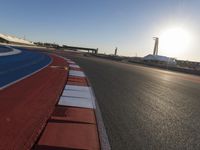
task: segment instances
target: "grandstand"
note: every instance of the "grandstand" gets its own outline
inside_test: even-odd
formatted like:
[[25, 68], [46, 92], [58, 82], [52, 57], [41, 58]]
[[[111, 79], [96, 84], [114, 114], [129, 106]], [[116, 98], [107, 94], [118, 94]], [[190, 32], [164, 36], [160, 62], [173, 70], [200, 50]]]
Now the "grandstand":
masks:
[[168, 65], [175, 66], [176, 64], [176, 59], [175, 58], [171, 58], [166, 56], [156, 55], [148, 54], [150, 55], [145, 56], [143, 59], [144, 62], [151, 63], [159, 64]]
[[30, 41], [24, 39], [9, 35], [3, 34], [0, 33], [0, 43], [14, 44], [27, 45], [34, 45], [34, 43]]

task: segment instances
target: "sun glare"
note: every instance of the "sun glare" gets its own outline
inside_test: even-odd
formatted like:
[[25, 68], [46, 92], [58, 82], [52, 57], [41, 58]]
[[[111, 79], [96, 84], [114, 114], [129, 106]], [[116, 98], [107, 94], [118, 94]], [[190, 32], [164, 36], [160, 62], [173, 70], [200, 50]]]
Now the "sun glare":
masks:
[[160, 48], [163, 52], [165, 54], [173, 57], [174, 56], [180, 55], [184, 53], [189, 47], [191, 39], [189, 32], [185, 29], [181, 27], [176, 27], [165, 30], [162, 34], [161, 32], [160, 39]]

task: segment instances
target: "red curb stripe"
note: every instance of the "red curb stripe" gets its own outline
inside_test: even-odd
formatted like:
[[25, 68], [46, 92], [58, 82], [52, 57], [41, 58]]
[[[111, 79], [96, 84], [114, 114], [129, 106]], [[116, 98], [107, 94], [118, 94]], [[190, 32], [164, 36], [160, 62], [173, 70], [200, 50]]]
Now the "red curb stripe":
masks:
[[46, 145], [51, 146], [71, 148], [78, 149], [99, 150], [100, 148], [99, 141], [98, 137], [97, 129], [96, 125], [90, 124], [86, 124], [66, 123], [55, 123], [49, 122], [51, 123], [48, 123], [43, 134], [38, 143], [36, 147], [42, 145]]
[[[64, 147], [51, 146], [45, 145], [38, 145], [33, 149], [36, 150], [69, 150], [69, 148]], [[70, 148], [72, 150], [78, 150], [76, 149], [72, 149]], [[79, 150], [81, 150], [80, 148]]]
[[70, 70], [83, 71], [81, 68], [78, 68], [70, 67]]
[[69, 76], [68, 81], [75, 82], [87, 82], [87, 78], [81, 77], [70, 77]]
[[70, 107], [66, 107], [56, 106], [56, 108], [55, 108], [53, 113], [50, 119], [56, 120], [69, 121], [78, 122], [87, 123], [96, 124], [95, 115], [93, 109], [78, 108]]
[[68, 85], [73, 85], [84, 86], [88, 86], [88, 84], [87, 83], [79, 82], [67, 82]]

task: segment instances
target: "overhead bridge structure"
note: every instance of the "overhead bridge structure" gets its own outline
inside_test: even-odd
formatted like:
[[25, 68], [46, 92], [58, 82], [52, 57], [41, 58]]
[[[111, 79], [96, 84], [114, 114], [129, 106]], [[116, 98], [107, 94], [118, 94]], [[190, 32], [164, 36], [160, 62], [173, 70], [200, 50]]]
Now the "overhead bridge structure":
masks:
[[91, 52], [97, 54], [98, 52], [98, 47], [97, 49], [91, 48], [77, 47], [71, 46], [63, 45], [63, 48], [75, 50], [81, 50]]

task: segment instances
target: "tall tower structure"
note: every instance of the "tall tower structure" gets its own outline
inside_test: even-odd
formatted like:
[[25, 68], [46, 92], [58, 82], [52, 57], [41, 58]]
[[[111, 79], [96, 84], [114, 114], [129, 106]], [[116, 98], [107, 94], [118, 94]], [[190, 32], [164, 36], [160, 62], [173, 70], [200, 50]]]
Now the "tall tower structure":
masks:
[[153, 55], [158, 55], [158, 50], [159, 38], [157, 37], [153, 37], [153, 38], [155, 41], [154, 48]]
[[117, 54], [118, 48], [116, 46], [114, 55], [116, 56]]

